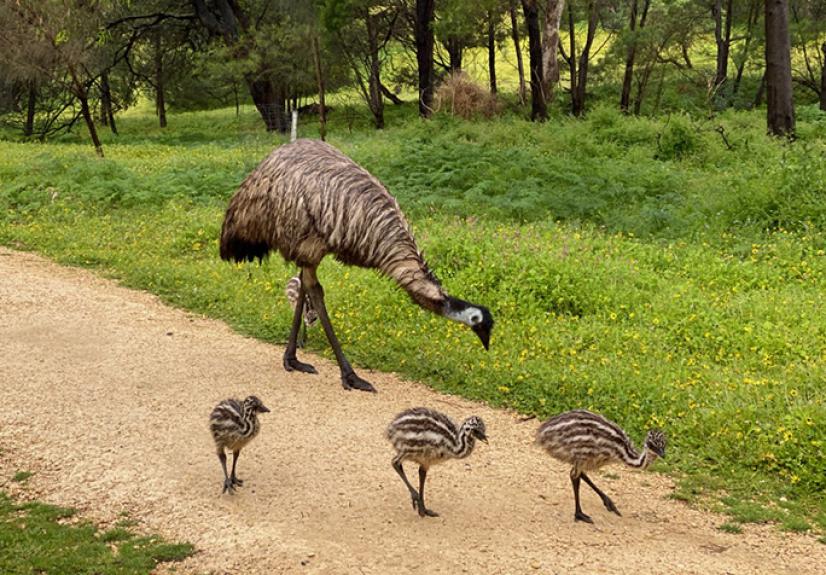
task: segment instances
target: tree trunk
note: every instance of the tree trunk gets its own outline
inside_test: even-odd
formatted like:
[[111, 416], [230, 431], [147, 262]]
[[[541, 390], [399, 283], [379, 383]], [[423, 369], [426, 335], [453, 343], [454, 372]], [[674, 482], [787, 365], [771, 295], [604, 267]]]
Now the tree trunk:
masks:
[[33, 135], [34, 131], [34, 124], [36, 109], [37, 89], [34, 81], [28, 82], [26, 118], [23, 132], [25, 137], [29, 137]]
[[560, 73], [557, 56], [559, 41], [559, 29], [565, 4], [564, 0], [547, 0], [544, 21], [544, 32], [542, 42], [543, 89], [547, 101], [553, 100], [553, 87], [559, 80]]
[[276, 88], [271, 80], [265, 77], [254, 79], [252, 75], [248, 75], [247, 80], [249, 90], [256, 108], [264, 121], [268, 131], [277, 131], [280, 133], [286, 133], [288, 129], [288, 125], [284, 113], [286, 101], [286, 97], [282, 90]]
[[384, 129], [384, 118], [383, 113], [384, 107], [384, 103], [381, 91], [380, 68], [378, 36], [378, 32], [374, 16], [367, 11], [365, 15], [367, 30], [369, 50], [370, 71], [368, 84], [369, 88], [369, 107], [374, 117], [374, 121], [376, 129]]
[[464, 46], [464, 42], [456, 36], [449, 36], [445, 45], [449, 56], [449, 70], [451, 74], [462, 70], [462, 63]]
[[101, 96], [102, 118], [106, 118], [105, 124], [109, 126], [113, 134], [117, 135], [118, 133], [114, 117], [113, 110], [111, 91], [107, 72], [102, 72], [100, 80], [101, 88]]
[[416, 0], [415, 36], [418, 73], [419, 113], [421, 117], [430, 117], [432, 110], [434, 73], [433, 62], [434, 36], [432, 26], [434, 15], [434, 0]]
[[156, 96], [156, 110], [159, 120], [159, 124], [160, 128], [166, 128], [167, 122], [165, 104], [165, 91], [162, 43], [162, 38], [160, 30], [157, 30], [154, 35], [154, 57], [155, 71], [154, 69]]
[[568, 61], [570, 77], [570, 88], [571, 106], [572, 114], [576, 116], [580, 115], [577, 103], [577, 87], [578, 83], [576, 51], [576, 30], [572, 2], [568, 2], [568, 9], [569, 52], [567, 61]]
[[821, 72], [820, 87], [820, 97], [819, 106], [821, 111], [826, 111], [826, 41], [821, 46], [821, 51], [823, 55]]
[[543, 90], [542, 48], [541, 43], [539, 20], [537, 0], [521, 0], [527, 25], [529, 40], [529, 52], [531, 103], [531, 121], [547, 121], [547, 108]]
[[747, 25], [742, 52], [742, 56], [736, 66], [737, 71], [732, 90], [732, 95], [738, 94], [746, 62], [748, 58], [749, 49], [753, 36], [753, 30], [759, 18], [759, 8], [760, 0], [752, 0], [749, 7], [749, 11], [747, 19]]
[[488, 10], [488, 28], [487, 32], [488, 48], [488, 57], [489, 79], [490, 90], [491, 94], [497, 94], [496, 67], [496, 54], [495, 31], [495, 19], [496, 13], [492, 10]]
[[511, 22], [511, 32], [514, 45], [517, 63], [519, 85], [518, 94], [521, 105], [525, 103], [526, 87], [523, 61], [521, 49], [519, 31], [515, 5], [512, 0], [509, 10]]
[[765, 69], [761, 79], [761, 80], [752, 105], [752, 108], [756, 108], [762, 105], [766, 89], [766, 74]]
[[104, 153], [92, 116], [88, 101], [88, 95], [84, 89], [80, 93], [76, 94], [81, 104], [81, 112], [86, 124], [96, 152], [99, 157], [104, 158]]
[[319, 96], [319, 128], [321, 141], [325, 141], [326, 137], [326, 114], [325, 91], [325, 83], [321, 65], [319, 41], [318, 36], [313, 36], [312, 42], [313, 56]]
[[766, 70], [767, 126], [772, 135], [794, 137], [795, 124], [793, 102], [789, 28], [788, 27], [788, 0], [765, 0], [765, 28], [766, 44], [765, 48]]
[[636, 29], [638, 5], [638, 0], [630, 0], [630, 12], [629, 29], [632, 36], [627, 49], [625, 63], [625, 68], [622, 86], [620, 108], [623, 112], [627, 113], [629, 108], [631, 90], [632, 86], [634, 62], [636, 51], [636, 40], [634, 36]]
[[716, 72], [714, 84], [715, 88], [719, 88], [727, 79], [727, 70], [728, 64], [732, 14], [731, 0], [726, 0], [726, 9], [727, 11], [724, 22], [723, 13], [723, 0], [715, 0], [712, 10], [712, 14], [714, 18], [715, 26], [714, 32], [716, 45]]
[[579, 61], [578, 78], [576, 86], [572, 109], [574, 115], [580, 116], [585, 112], [586, 90], [589, 64], [590, 52], [595, 36], [599, 19], [599, 13], [596, 0], [590, 0], [588, 7], [588, 25], [585, 44], [582, 50]]

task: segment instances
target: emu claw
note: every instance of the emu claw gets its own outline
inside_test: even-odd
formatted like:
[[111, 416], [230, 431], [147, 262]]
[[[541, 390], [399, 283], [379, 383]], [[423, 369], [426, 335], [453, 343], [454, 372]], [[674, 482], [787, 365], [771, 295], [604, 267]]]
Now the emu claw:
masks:
[[285, 356], [283, 360], [283, 365], [286, 371], [290, 372], [295, 371], [312, 374], [317, 374], [317, 370], [310, 364], [301, 362], [295, 357], [287, 357]]
[[350, 390], [354, 389], [369, 392], [376, 393], [376, 390], [370, 383], [356, 375], [354, 371], [346, 375], [342, 375], [342, 384], [345, 389]]
[[603, 502], [607, 510], [614, 513], [618, 516], [622, 516], [618, 509], [616, 507], [612, 500], [608, 498], [605, 498], [607, 499]]
[[591, 517], [585, 514], [581, 511], [577, 511], [575, 514], [575, 521], [582, 521], [584, 522], [593, 524], [594, 523]]

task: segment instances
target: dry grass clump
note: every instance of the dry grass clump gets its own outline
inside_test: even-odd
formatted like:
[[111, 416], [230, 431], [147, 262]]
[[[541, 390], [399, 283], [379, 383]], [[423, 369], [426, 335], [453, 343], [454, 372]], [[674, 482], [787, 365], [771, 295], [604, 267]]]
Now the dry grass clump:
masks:
[[434, 111], [459, 116], [465, 119], [481, 116], [489, 118], [499, 113], [501, 106], [496, 96], [476, 83], [464, 72], [459, 71], [447, 75], [438, 87], [434, 96]]

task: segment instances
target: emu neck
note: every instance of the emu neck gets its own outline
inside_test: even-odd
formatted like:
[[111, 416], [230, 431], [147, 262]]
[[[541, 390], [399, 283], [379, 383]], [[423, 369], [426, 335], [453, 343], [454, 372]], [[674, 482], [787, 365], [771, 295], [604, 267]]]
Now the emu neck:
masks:
[[438, 281], [422, 260], [410, 259], [395, 263], [384, 272], [394, 279], [401, 288], [406, 291], [414, 302], [422, 308], [435, 313], [442, 314], [447, 295], [442, 288]]
[[456, 450], [454, 453], [456, 457], [460, 459], [468, 457], [472, 452], [475, 446], [475, 440], [470, 429], [464, 426], [459, 430], [458, 437], [458, 441]]
[[647, 447], [644, 447], [641, 452], [636, 452], [633, 447], [629, 447], [629, 453], [626, 454], [625, 459], [626, 464], [632, 467], [640, 469], [645, 469], [650, 465], [652, 458]]

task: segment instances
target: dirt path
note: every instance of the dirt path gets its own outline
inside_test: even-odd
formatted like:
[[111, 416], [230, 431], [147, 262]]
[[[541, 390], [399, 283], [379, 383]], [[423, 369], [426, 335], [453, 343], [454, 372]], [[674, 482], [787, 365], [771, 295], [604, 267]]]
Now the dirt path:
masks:
[[[97, 521], [112, 522], [125, 510], [147, 530], [194, 543], [200, 552], [175, 569], [177, 573], [509, 573], [823, 573], [826, 547], [810, 537], [784, 534], [771, 527], [747, 527], [743, 535], [729, 535], [714, 529], [724, 518], [695, 511], [667, 498], [672, 484], [660, 475], [615, 469], [619, 479], [600, 478], [625, 517], [609, 515], [591, 492], [585, 492], [583, 504], [597, 525], [574, 524], [568, 472], [530, 445], [536, 422], [519, 423], [515, 414], [492, 409], [380, 373], [367, 374], [380, 391], [377, 395], [342, 391], [334, 364], [312, 357], [320, 376], [288, 374], [279, 369], [281, 349], [239, 336], [222, 324], [166, 307], [149, 294], [132, 291], [81, 270], [63, 268], [41, 258], [0, 249], [0, 489], [19, 490], [9, 479], [16, 470], [35, 471], [25, 491], [52, 502], [75, 506]], [[467, 460], [434, 468], [429, 481], [429, 502], [443, 517], [424, 521], [412, 512], [405, 489], [390, 466], [391, 452], [382, 432], [393, 414], [412, 405], [431, 405], [459, 418], [475, 413], [485, 418], [491, 439]], [[238, 474], [249, 481], [236, 497], [220, 496], [221, 472], [206, 428], [208, 414], [218, 399], [256, 392], [274, 412], [263, 416], [263, 433], [242, 455]]]

